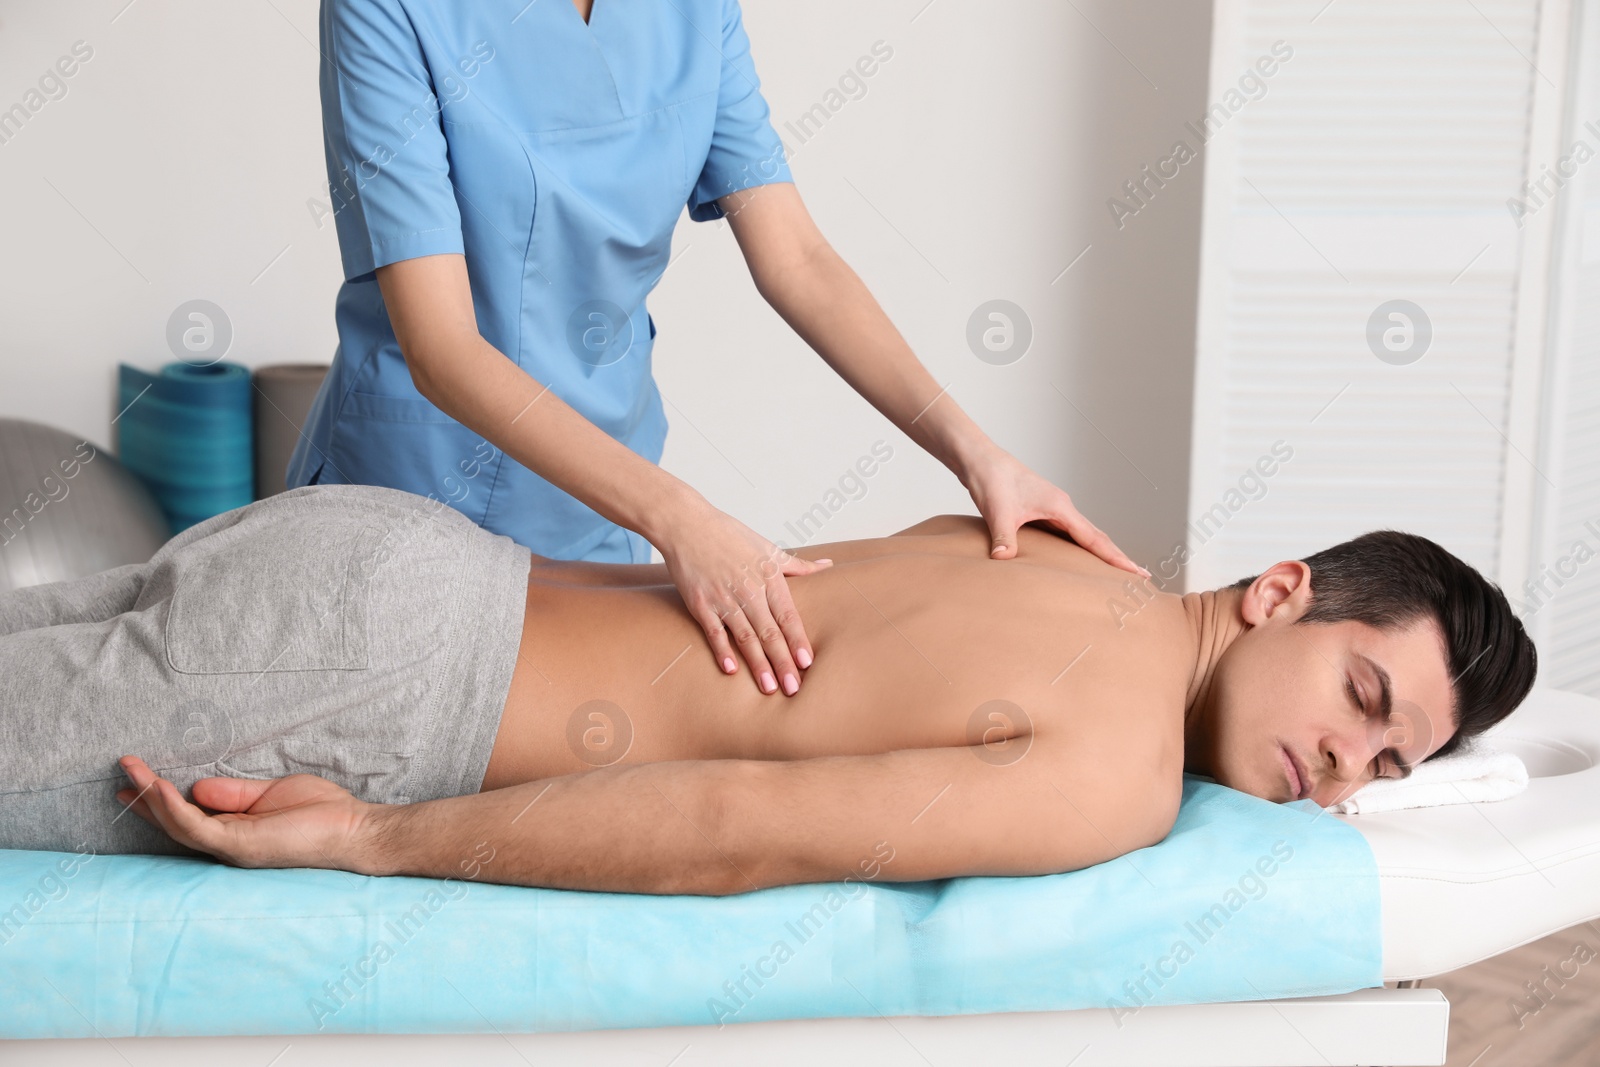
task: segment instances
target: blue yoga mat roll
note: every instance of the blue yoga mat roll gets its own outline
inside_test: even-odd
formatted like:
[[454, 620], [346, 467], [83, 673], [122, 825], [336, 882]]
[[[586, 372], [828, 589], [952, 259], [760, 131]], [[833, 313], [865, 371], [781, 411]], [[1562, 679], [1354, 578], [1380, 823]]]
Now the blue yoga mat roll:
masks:
[[251, 503], [254, 496], [254, 447], [251, 372], [242, 365], [222, 361], [204, 367], [173, 361], [154, 374], [124, 363], [119, 365], [118, 459], [148, 484], [177, 533], [209, 517]]

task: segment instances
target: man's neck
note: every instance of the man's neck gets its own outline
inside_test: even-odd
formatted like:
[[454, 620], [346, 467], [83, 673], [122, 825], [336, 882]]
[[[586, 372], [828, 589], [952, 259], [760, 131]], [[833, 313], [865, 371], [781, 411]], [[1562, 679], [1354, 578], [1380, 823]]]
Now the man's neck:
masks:
[[1185, 772], [1212, 776], [1212, 746], [1210, 705], [1212, 700], [1216, 666], [1223, 653], [1238, 635], [1248, 628], [1240, 617], [1239, 603], [1244, 591], [1230, 588], [1183, 594], [1181, 600], [1188, 623], [1193, 661], [1191, 677], [1187, 688], [1184, 718]]

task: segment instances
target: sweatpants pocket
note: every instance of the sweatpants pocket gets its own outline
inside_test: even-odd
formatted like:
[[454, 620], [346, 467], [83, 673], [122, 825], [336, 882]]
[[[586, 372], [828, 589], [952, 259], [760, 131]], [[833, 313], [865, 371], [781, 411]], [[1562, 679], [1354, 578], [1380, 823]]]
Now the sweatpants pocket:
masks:
[[385, 531], [372, 525], [308, 515], [295, 522], [257, 527], [238, 537], [239, 527], [216, 535], [222, 543], [183, 565], [170, 602], [165, 631], [167, 659], [173, 670], [191, 674], [259, 673], [269, 671], [358, 670], [368, 666], [369, 583]]

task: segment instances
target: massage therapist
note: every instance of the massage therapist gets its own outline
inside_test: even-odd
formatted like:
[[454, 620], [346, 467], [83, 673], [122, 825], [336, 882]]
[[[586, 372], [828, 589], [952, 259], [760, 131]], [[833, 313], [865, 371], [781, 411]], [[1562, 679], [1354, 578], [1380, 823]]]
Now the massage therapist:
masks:
[[286, 473], [288, 487], [334, 482], [385, 485], [446, 501], [482, 526], [551, 558], [648, 563], [652, 543], [724, 672], [736, 673], [741, 655], [762, 691], [793, 693], [813, 654], [784, 579], [829, 565], [793, 557], [659, 467], [667, 424], [650, 365], [654, 327], [644, 302], [667, 266], [673, 229], [684, 206], [696, 222], [726, 217], [762, 296], [854, 389], [960, 478], [992, 532], [995, 558], [1010, 558], [1021, 523], [1048, 519], [1089, 550], [1130, 571], [1139, 569], [1056, 488], [994, 444], [935, 382], [864, 286], [815, 227], [795, 187], [758, 84], [737, 0], [321, 0], [320, 31], [324, 145], [344, 277], [335, 305], [339, 345]]

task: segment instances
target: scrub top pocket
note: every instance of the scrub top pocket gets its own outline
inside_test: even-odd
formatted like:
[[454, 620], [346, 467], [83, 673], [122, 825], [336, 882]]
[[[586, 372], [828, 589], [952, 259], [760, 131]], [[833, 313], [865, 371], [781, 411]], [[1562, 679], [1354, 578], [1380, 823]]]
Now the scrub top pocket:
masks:
[[255, 673], [273, 671], [362, 670], [368, 666], [369, 580], [382, 559], [383, 530], [376, 526], [339, 521], [307, 521], [286, 538], [282, 529], [264, 528], [220, 546], [188, 566], [175, 584], [165, 627], [166, 656], [173, 670], [194, 674]]

